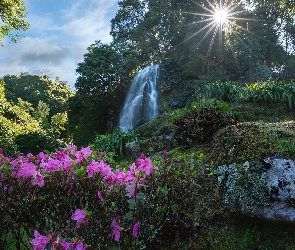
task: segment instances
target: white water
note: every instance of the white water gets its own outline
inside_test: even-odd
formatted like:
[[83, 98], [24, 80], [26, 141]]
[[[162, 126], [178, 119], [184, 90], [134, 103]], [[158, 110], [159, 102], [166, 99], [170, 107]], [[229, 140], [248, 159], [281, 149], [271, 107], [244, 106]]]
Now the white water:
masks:
[[122, 131], [129, 131], [133, 129], [137, 126], [145, 122], [150, 120], [158, 115], [157, 92], [157, 82], [159, 74], [159, 65], [146, 67], [137, 73], [132, 82], [130, 89], [126, 98], [125, 103], [121, 112], [119, 126]]

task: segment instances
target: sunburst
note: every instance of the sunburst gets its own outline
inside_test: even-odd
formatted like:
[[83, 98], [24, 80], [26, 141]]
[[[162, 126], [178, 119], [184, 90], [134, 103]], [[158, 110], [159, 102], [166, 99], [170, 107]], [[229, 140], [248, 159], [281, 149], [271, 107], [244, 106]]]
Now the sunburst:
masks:
[[[223, 39], [228, 32], [237, 38], [244, 46], [249, 47], [243, 40], [239, 35], [238, 29], [246, 32], [249, 34], [253, 34], [250, 30], [246, 28], [239, 25], [237, 21], [253, 21], [253, 19], [240, 17], [240, 16], [248, 10], [242, 8], [240, 4], [235, 4], [230, 0], [205, 0], [203, 4], [201, 4], [198, 2], [192, 2], [200, 7], [202, 11], [198, 13], [192, 12], [182, 12], [184, 13], [199, 16], [201, 17], [201, 20], [195, 22], [188, 25], [198, 25], [202, 23], [204, 24], [195, 32], [182, 41], [179, 45], [183, 44], [194, 37], [202, 33], [203, 35], [196, 45], [198, 48], [208, 37], [210, 40], [207, 53], [204, 63], [207, 61], [212, 49], [214, 43], [218, 39], [219, 51], [219, 56], [222, 56]], [[236, 59], [234, 52], [233, 55]]]

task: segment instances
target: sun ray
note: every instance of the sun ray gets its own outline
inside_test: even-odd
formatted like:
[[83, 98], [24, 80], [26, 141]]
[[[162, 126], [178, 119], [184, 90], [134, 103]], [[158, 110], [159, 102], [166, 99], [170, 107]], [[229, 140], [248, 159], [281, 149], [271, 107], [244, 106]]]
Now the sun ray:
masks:
[[216, 67], [222, 65], [224, 55], [223, 54], [225, 51], [232, 54], [236, 65], [237, 65], [239, 74], [241, 74], [241, 66], [238, 62], [239, 55], [233, 50], [235, 49], [234, 44], [238, 43], [245, 47], [248, 54], [252, 48], [249, 39], [252, 35], [259, 39], [263, 39], [256, 34], [255, 35], [251, 29], [246, 28], [247, 22], [258, 21], [263, 21], [256, 18], [243, 17], [245, 13], [249, 13], [249, 10], [243, 8], [242, 4], [236, 4], [231, 0], [209, 0], [201, 1], [191, 0], [192, 3], [196, 5], [198, 10], [197, 12], [181, 11], [181, 13], [197, 16], [195, 21], [185, 25], [195, 27], [197, 30], [187, 37], [175, 47], [179, 48], [191, 39], [195, 39], [195, 47], [198, 48], [208, 46], [208, 49], [203, 58], [202, 65], [202, 73], [207, 65], [209, 70], [210, 53], [214, 53], [214, 57], [213, 61]]
[[[211, 26], [214, 28], [215, 27], [211, 24], [214, 24], [214, 21], [212, 21], [199, 30], [191, 35], [192, 36], [187, 37], [185, 40], [178, 44], [178, 46], [182, 45], [183, 44], [189, 40], [194, 37], [201, 32]], [[212, 30], [211, 28], [210, 32]]]
[[211, 50], [213, 46], [215, 39], [217, 33], [218, 27], [215, 27], [215, 30], [210, 41], [209, 47], [206, 55], [205, 60], [202, 66], [202, 72], [204, 72], [204, 68], [206, 64], [205, 63], [208, 59], [211, 53]]

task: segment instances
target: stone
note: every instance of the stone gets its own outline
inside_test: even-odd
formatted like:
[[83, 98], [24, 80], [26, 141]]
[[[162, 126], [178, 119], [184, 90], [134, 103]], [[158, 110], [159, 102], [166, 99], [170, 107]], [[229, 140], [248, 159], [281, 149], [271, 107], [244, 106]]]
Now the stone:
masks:
[[161, 135], [163, 136], [158, 136], [151, 138], [147, 140], [141, 140], [129, 143], [126, 144], [126, 150], [125, 155], [134, 159], [136, 159], [143, 153], [147, 156], [149, 156], [157, 152], [162, 152], [165, 150], [169, 151], [177, 146], [177, 142], [173, 136], [171, 135]]
[[219, 166], [217, 169], [218, 183], [221, 197], [226, 207], [231, 211], [258, 217], [277, 222], [295, 223], [295, 162], [291, 159], [284, 159], [283, 157], [273, 156], [265, 159], [261, 162], [246, 162], [243, 164], [234, 164]]

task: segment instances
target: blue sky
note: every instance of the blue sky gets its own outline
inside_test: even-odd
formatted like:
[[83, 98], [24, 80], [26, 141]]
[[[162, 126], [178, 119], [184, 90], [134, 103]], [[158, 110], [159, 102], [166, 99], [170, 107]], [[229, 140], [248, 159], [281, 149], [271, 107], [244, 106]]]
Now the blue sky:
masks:
[[4, 47], [0, 47], [0, 77], [8, 74], [13, 75], [20, 75], [21, 72], [28, 72], [32, 74], [40, 72], [45, 73], [53, 79], [57, 77], [63, 81], [67, 81], [69, 86], [73, 87], [75, 83], [77, 76], [75, 71], [78, 63], [83, 61], [83, 55], [87, 52], [87, 48], [97, 40], [107, 43], [111, 41], [110, 30], [110, 20], [114, 18], [118, 8], [118, 0], [24, 0], [27, 8], [27, 20], [31, 25], [30, 30], [21, 33], [26, 37], [16, 43], [10, 43], [8, 39], [3, 40]]

